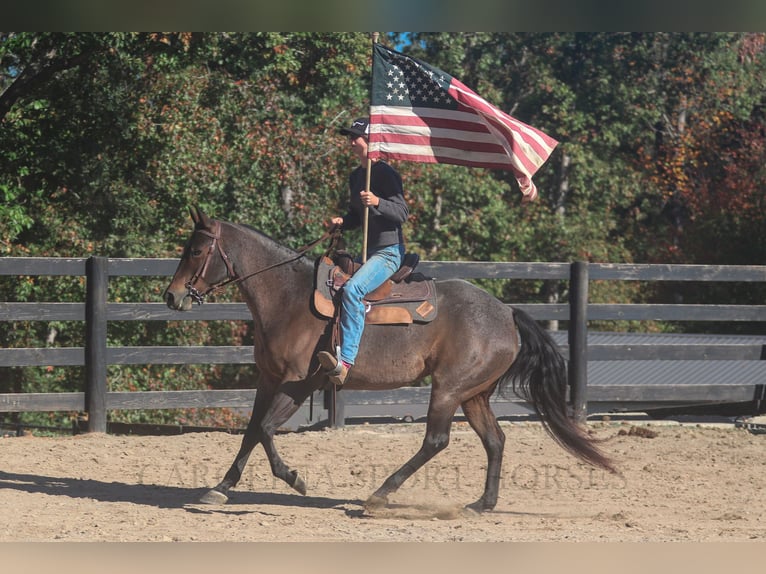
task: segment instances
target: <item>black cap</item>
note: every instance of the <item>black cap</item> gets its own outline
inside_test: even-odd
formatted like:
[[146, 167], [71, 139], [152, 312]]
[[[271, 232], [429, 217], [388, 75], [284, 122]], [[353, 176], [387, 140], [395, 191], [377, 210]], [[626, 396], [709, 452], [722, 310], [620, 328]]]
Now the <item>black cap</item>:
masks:
[[363, 117], [355, 120], [349, 128], [340, 128], [340, 134], [345, 135], [353, 135], [357, 137], [362, 136], [367, 136], [369, 127], [369, 118]]

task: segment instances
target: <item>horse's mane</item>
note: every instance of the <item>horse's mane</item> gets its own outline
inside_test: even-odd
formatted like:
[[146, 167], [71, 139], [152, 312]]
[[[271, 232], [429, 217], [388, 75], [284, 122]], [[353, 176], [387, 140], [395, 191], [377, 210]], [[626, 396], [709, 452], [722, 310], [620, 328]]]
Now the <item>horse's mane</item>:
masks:
[[[272, 237], [260, 230], [248, 224], [241, 223], [225, 222], [233, 227], [241, 230], [248, 234], [257, 236], [266, 242], [270, 244], [276, 249], [282, 251], [285, 258], [293, 257], [297, 254], [297, 250], [291, 248], [281, 243]], [[299, 260], [309, 262], [305, 253], [304, 256]]]

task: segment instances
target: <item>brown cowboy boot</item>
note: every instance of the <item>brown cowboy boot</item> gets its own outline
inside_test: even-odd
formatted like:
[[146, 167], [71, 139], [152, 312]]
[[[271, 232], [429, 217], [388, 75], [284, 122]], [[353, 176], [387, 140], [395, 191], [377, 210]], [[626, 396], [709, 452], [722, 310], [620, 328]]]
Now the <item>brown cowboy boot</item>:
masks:
[[336, 357], [329, 352], [325, 351], [321, 351], [317, 353], [317, 359], [328, 376], [329, 380], [335, 385], [339, 387], [343, 385], [347, 377], [349, 368], [341, 361], [338, 361]]

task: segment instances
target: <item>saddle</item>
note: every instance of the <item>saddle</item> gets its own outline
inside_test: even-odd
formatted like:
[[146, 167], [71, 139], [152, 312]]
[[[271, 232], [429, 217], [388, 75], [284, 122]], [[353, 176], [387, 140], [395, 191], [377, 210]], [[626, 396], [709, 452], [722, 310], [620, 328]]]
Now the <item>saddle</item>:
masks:
[[[396, 324], [427, 323], [433, 320], [437, 314], [435, 281], [413, 271], [419, 260], [418, 254], [407, 253], [399, 269], [381, 285], [363, 298], [366, 309], [365, 324]], [[346, 251], [337, 250], [331, 258], [327, 253], [315, 261], [315, 273], [314, 308], [321, 315], [328, 318], [338, 317], [339, 292], [360, 266]]]

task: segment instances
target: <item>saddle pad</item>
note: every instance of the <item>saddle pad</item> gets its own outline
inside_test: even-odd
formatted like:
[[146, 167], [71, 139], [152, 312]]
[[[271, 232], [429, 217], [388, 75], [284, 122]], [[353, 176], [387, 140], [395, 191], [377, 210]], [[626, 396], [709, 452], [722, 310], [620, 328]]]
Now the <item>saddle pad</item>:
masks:
[[[408, 279], [399, 283], [390, 282], [390, 293], [384, 298], [373, 300], [364, 299], [367, 308], [366, 323], [373, 324], [393, 324], [426, 323], [432, 321], [437, 316], [436, 287], [434, 280], [425, 278], [421, 273], [413, 273]], [[317, 260], [315, 278], [314, 307], [317, 312], [328, 318], [335, 317], [335, 303], [338, 292], [342, 286], [351, 277], [342, 271], [327, 257], [322, 257]]]

